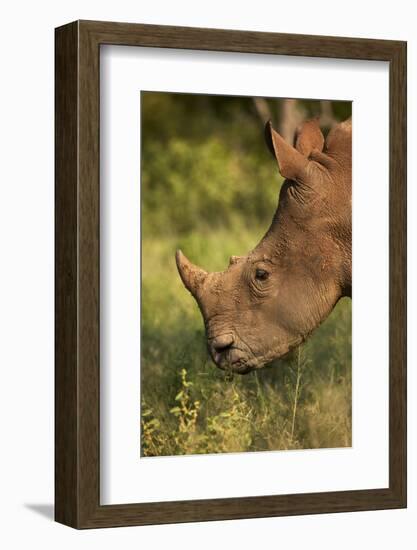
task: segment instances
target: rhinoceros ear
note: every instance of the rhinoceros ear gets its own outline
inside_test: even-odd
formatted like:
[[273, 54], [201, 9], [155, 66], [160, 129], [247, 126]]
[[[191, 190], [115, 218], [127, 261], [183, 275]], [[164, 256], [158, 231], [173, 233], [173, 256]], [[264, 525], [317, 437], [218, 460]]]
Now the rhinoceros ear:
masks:
[[324, 143], [324, 137], [320, 128], [318, 119], [316, 118], [304, 122], [297, 128], [295, 146], [298, 151], [306, 157], [309, 157], [313, 150], [321, 152], [323, 151]]
[[265, 137], [268, 148], [275, 157], [278, 163], [279, 170], [282, 176], [287, 179], [296, 180], [303, 179], [305, 169], [308, 163], [308, 159], [295, 148], [287, 143], [278, 132], [273, 129], [270, 121], [266, 123], [265, 132]]

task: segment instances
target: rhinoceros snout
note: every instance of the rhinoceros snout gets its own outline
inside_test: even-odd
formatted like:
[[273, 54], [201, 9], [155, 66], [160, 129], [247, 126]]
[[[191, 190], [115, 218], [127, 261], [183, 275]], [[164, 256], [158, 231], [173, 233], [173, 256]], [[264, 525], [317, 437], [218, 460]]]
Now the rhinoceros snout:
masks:
[[209, 350], [215, 363], [220, 366], [230, 361], [230, 354], [232, 347], [234, 343], [234, 339], [232, 334], [223, 334], [209, 339]]
[[240, 348], [233, 335], [234, 334], [222, 334], [222, 335], [209, 339], [209, 350], [214, 361], [219, 368], [241, 374], [245, 374], [253, 369], [247, 365], [247, 354]]
[[222, 335], [215, 338], [211, 341], [211, 345], [215, 351], [216, 352], [220, 354], [230, 349], [234, 342], [234, 337], [230, 334], [225, 334], [227, 335]]

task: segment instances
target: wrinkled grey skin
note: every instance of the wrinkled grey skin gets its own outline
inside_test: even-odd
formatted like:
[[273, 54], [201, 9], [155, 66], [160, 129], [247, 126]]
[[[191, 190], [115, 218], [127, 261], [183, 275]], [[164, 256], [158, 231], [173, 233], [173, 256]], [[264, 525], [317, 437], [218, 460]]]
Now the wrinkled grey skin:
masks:
[[196, 299], [204, 319], [209, 350], [214, 361], [219, 367], [243, 374], [261, 367], [275, 359], [283, 356], [306, 339], [329, 315], [340, 297], [351, 296], [351, 147], [352, 125], [350, 119], [330, 130], [326, 143], [316, 120], [307, 121], [299, 128], [294, 147], [287, 144], [268, 122], [265, 132], [267, 144], [277, 161], [280, 173], [286, 179], [280, 191], [278, 206], [269, 230], [254, 250], [244, 257], [232, 257], [228, 268], [224, 272], [208, 273], [194, 265], [178, 250], [176, 256], [177, 266], [183, 283]]

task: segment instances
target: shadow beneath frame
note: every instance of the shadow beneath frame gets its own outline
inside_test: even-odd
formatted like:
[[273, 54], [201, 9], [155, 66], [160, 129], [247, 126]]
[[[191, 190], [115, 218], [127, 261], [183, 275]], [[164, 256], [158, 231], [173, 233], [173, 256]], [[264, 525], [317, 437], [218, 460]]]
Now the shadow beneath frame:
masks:
[[54, 505], [52, 504], [31, 504], [25, 503], [24, 506], [28, 509], [46, 518], [51, 521], [54, 521]]

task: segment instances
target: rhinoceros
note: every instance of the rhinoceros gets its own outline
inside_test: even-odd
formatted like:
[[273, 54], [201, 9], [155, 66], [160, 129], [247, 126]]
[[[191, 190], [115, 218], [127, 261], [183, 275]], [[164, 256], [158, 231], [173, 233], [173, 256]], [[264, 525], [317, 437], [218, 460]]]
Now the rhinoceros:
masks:
[[351, 118], [333, 127], [325, 140], [317, 119], [305, 121], [298, 129], [293, 145], [288, 144], [268, 121], [265, 128], [265, 136], [268, 147], [276, 159], [279, 171], [285, 179], [280, 190], [278, 205], [269, 229], [259, 243], [248, 255], [241, 257], [232, 256], [226, 271], [210, 273], [191, 263], [179, 249], [176, 253], [176, 262], [182, 282], [196, 300], [203, 316], [209, 352], [217, 367], [242, 374], [261, 367], [286, 354], [305, 340], [329, 315], [340, 298], [351, 295], [352, 275], [351, 237], [352, 231], [351, 200], [352, 160], [352, 124]]

